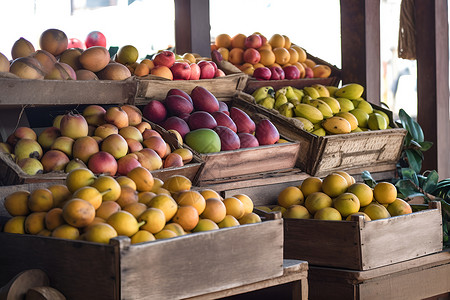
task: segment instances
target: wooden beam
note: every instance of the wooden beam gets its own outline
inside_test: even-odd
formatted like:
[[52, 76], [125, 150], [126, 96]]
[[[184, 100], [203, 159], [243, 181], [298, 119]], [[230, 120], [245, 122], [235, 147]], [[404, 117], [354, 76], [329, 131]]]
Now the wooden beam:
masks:
[[365, 98], [369, 101], [376, 104], [380, 104], [380, 65], [380, 0], [341, 0], [341, 46], [342, 50], [341, 54], [342, 64], [342, 83], [358, 83], [365, 86]]
[[418, 121], [424, 132], [425, 140], [435, 143], [432, 148], [424, 153], [425, 156], [422, 170], [437, 170], [441, 178], [450, 178], [450, 132], [449, 109], [449, 83], [448, 20], [448, 0], [415, 0], [416, 41], [417, 61], [417, 74], [418, 82], [417, 86], [418, 102]]
[[199, 54], [206, 57], [210, 57], [211, 53], [210, 46], [209, 0], [174, 0], [175, 6], [175, 43], [176, 53], [181, 54], [188, 52], [198, 53]]

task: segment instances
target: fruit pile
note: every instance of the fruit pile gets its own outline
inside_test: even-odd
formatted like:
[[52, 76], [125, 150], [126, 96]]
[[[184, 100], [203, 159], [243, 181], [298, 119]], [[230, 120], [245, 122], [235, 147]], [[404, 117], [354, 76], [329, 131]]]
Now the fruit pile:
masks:
[[97, 176], [88, 169], [84, 168], [75, 169], [69, 173], [64, 184], [54, 184], [46, 188], [37, 188], [31, 191], [23, 190], [14, 192], [5, 197], [4, 206], [6, 210], [12, 217], [4, 224], [3, 232], [39, 235], [66, 239], [81, 240], [100, 243], [108, 243], [111, 238], [118, 236], [129, 236], [132, 244], [174, 237], [191, 233], [260, 222], [260, 217], [253, 210], [253, 202], [246, 194], [238, 194], [224, 199], [212, 189], [192, 190], [190, 180], [182, 175], [173, 175], [164, 182], [156, 178], [145, 168], [137, 167], [124, 176], [114, 178], [108, 175]]
[[189, 149], [185, 148], [172, 149], [159, 132], [153, 129], [149, 123], [142, 120], [142, 114], [139, 108], [133, 105], [128, 104], [120, 106], [111, 106], [107, 108], [97, 105], [88, 105], [81, 114], [75, 113], [69, 113], [55, 117], [53, 121], [53, 126], [45, 128], [39, 135], [30, 127], [19, 127], [8, 137], [6, 142], [0, 143], [0, 151], [10, 154], [17, 164], [29, 175], [58, 171], [70, 172], [74, 168], [87, 167], [96, 174], [124, 175], [137, 166], [141, 166], [151, 171], [163, 168], [184, 166], [192, 160], [193, 154]]
[[173, 131], [179, 134], [180, 143], [184, 143], [199, 153], [209, 153], [275, 144], [280, 140], [279, 132], [269, 119], [263, 119], [256, 123], [247, 113], [236, 107], [229, 107], [224, 101], [219, 101], [212, 93], [202, 86], [196, 86], [189, 94], [179, 89], [170, 89], [164, 101], [150, 100], [143, 109], [143, 116], [150, 121], [161, 125], [164, 129]]
[[304, 180], [300, 186], [290, 186], [286, 188], [279, 193], [276, 206], [272, 208], [266, 207], [257, 207], [267, 211], [281, 211], [284, 218], [332, 220], [350, 220], [352, 215], [360, 215], [364, 216], [365, 221], [375, 220], [412, 213], [412, 209], [408, 202], [398, 198], [397, 189], [392, 183], [386, 182], [378, 182], [373, 189], [365, 183], [355, 182], [354, 177], [343, 171], [337, 171], [331, 173], [322, 179], [318, 177], [310, 177]]
[[231, 63], [237, 67], [243, 72], [260, 80], [277, 80], [307, 78], [328, 78], [331, 74], [331, 68], [323, 64], [318, 64], [311, 59], [307, 57], [306, 51], [298, 45], [292, 43], [287, 35], [275, 34], [269, 39], [259, 33], [254, 33], [248, 36], [240, 33], [232, 37], [227, 34], [220, 34], [216, 36], [215, 41], [211, 46], [212, 52], [216, 51], [220, 53], [223, 59]]
[[316, 135], [321, 136], [336, 134], [341, 134], [371, 130], [381, 130], [389, 128], [390, 119], [386, 113], [378, 109], [374, 109], [370, 103], [361, 97], [364, 91], [364, 87], [356, 83], [351, 83], [345, 85], [340, 88], [318, 84], [300, 89], [290, 86], [283, 87], [275, 91], [273, 87], [267, 86], [259, 88], [252, 93], [256, 103], [263, 106], [268, 109], [274, 109], [284, 116], [297, 119], [302, 123], [304, 130]]

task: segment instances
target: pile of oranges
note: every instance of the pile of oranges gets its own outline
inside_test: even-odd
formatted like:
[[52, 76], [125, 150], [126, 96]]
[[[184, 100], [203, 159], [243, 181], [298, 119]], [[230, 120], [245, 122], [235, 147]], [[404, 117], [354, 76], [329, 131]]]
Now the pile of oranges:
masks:
[[[296, 66], [300, 72], [300, 78], [328, 78], [331, 74], [331, 70], [329, 66], [317, 63], [307, 56], [306, 51], [301, 47], [291, 42], [288, 36], [280, 34], [274, 34], [269, 40], [263, 35], [259, 33], [254, 33], [248, 36], [241, 33], [236, 34], [232, 37], [225, 33], [215, 36], [215, 42], [211, 44], [211, 51], [216, 50], [220, 52], [224, 60], [229, 61], [240, 69], [246, 74], [253, 75], [255, 69], [262, 67], [271, 67], [275, 66], [283, 68], [292, 65]], [[254, 42], [250, 42], [258, 39], [258, 36], [262, 43]]]

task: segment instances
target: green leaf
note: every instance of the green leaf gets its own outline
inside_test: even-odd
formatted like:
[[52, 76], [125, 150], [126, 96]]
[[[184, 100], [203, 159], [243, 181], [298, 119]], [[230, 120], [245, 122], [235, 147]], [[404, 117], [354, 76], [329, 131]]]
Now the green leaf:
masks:
[[408, 161], [409, 167], [413, 169], [416, 173], [420, 173], [420, 171], [422, 167], [422, 160], [423, 160], [421, 156], [417, 154], [417, 152], [412, 149], [406, 149], [405, 151]]
[[426, 179], [422, 187], [424, 191], [428, 193], [432, 193], [435, 189], [438, 181], [439, 181], [439, 174], [434, 170], [430, 172], [426, 178]]
[[[419, 193], [419, 191], [412, 181], [408, 179], [401, 179], [403, 180], [399, 180], [395, 185], [400, 192], [402, 194], [406, 197], [411, 197], [412, 195], [417, 196], [424, 196], [424, 195]], [[419, 194], [421, 195], [416, 195]]]
[[413, 183], [419, 186], [419, 182], [417, 176], [417, 174], [413, 169], [409, 168], [402, 168], [401, 170], [401, 174], [403, 179], [409, 179], [413, 181]]
[[415, 121], [402, 109], [400, 109], [399, 113], [399, 117], [404, 127], [411, 135], [414, 140], [418, 142], [423, 142], [424, 140], [424, 135], [422, 129], [419, 124]]
[[373, 188], [377, 183], [372, 177], [369, 171], [363, 171], [361, 176], [364, 181], [364, 183]]
[[421, 147], [420, 143], [416, 142], [415, 140], [411, 140], [410, 146], [411, 145], [414, 147], [416, 147], [420, 149]]
[[404, 145], [405, 147], [409, 147], [413, 138], [412, 137], [410, 133], [408, 132], [405, 137], [404, 141]]
[[426, 151], [430, 149], [433, 145], [433, 143], [428, 141], [423, 141], [425, 142], [418, 142], [418, 143], [421, 147], [420, 151], [421, 150], [422, 151]]

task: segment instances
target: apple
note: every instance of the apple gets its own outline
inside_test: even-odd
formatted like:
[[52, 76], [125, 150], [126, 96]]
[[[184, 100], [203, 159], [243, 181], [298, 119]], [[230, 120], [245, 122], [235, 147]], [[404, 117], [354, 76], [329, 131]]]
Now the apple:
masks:
[[300, 71], [296, 66], [291, 65], [283, 67], [283, 70], [285, 74], [285, 78], [288, 79], [299, 79], [300, 77]]
[[163, 51], [157, 53], [153, 58], [153, 63], [156, 65], [154, 66], [161, 65], [165, 66], [169, 68], [175, 63], [176, 57], [175, 59], [175, 54], [171, 51], [167, 50], [163, 50]]
[[[150, 148], [144, 148], [138, 153], [141, 153], [145, 155], [146, 159], [145, 159], [147, 164], [149, 164], [149, 166], [148, 168], [150, 171], [155, 170], [161, 169], [163, 165], [163, 162], [161, 158], [156, 151]], [[140, 159], [139, 155], [138, 157], [138, 161]], [[143, 163], [140, 164], [144, 165]]]
[[312, 69], [309, 67], [305, 67], [305, 74], [304, 78], [312, 78], [314, 77], [314, 73]]
[[164, 139], [161, 138], [156, 136], [153, 136], [149, 138], [145, 140], [144, 140], [142, 144], [143, 144], [144, 148], [148, 148], [152, 149], [157, 152], [160, 157], [163, 158], [165, 157], [167, 149], [167, 144]]
[[143, 138], [143, 139], [147, 139], [152, 136], [157, 136], [162, 137], [160, 133], [157, 131], [153, 129], [145, 129], [142, 134]]
[[167, 155], [167, 156], [164, 160], [163, 164], [163, 168], [176, 167], [181, 167], [184, 165], [183, 160], [183, 159], [180, 154], [176, 153], [171, 153]]
[[129, 126], [129, 121], [128, 116], [125, 110], [118, 106], [112, 106], [107, 109], [104, 116], [105, 122], [111, 124], [115, 125], [118, 129]]
[[214, 78], [219, 77], [223, 77], [227, 75], [220, 69], [217, 69], [215, 73]]
[[235, 132], [237, 132], [237, 128], [235, 123], [234, 122], [225, 112], [221, 111], [216, 111], [211, 114], [214, 118], [215, 119], [218, 126], [224, 126], [229, 128]]
[[68, 49], [73, 48], [86, 49], [85, 43], [82, 41], [76, 38], [70, 38], [68, 42], [68, 46], [67, 47]]
[[167, 110], [170, 114], [175, 116], [179, 116], [183, 114], [190, 114], [193, 110], [194, 109], [193, 102], [180, 95], [170, 95], [166, 97], [165, 102], [165, 106]]
[[181, 96], [185, 98], [190, 102], [192, 103], [192, 99], [188, 93], [183, 90], [176, 88], [172, 88], [167, 92], [166, 97], [166, 98], [171, 95], [177, 95]]
[[242, 132], [253, 133], [255, 130], [256, 125], [255, 123], [246, 112], [236, 107], [231, 107], [230, 110], [230, 116], [231, 118], [235, 123], [237, 127], [237, 131], [238, 133]]
[[117, 174], [120, 175], [125, 175], [133, 169], [139, 166], [141, 166], [141, 164], [138, 160], [136, 155], [134, 154], [128, 154], [118, 159], [117, 164], [118, 168], [117, 169]]
[[121, 135], [117, 134], [111, 134], [104, 139], [101, 144], [100, 149], [102, 151], [108, 152], [114, 156], [114, 158], [118, 159], [124, 156], [128, 153], [128, 145], [126, 141]]
[[256, 126], [255, 132], [255, 136], [257, 139], [259, 143], [259, 145], [271, 145], [276, 143], [279, 139], [280, 138], [279, 133], [277, 129], [270, 120], [266, 119], [262, 119]]
[[95, 129], [94, 134], [96, 136], [102, 138], [100, 139], [104, 139], [108, 136], [112, 134], [116, 134], [120, 131], [119, 130], [115, 125], [107, 123], [108, 124], [104, 124], [100, 125]]
[[82, 137], [75, 140], [72, 147], [72, 156], [81, 160], [86, 164], [91, 156], [99, 151], [99, 146], [97, 142], [93, 137], [89, 136], [84, 136], [86, 137]]
[[91, 156], [88, 162], [88, 168], [95, 174], [108, 174], [114, 176], [117, 172], [118, 167], [117, 160], [110, 153], [103, 151], [99, 151]]
[[244, 61], [253, 65], [260, 62], [261, 57], [259, 51], [253, 48], [249, 48], [244, 51]]
[[258, 80], [268, 80], [271, 78], [272, 74], [271, 70], [267, 67], [258, 67], [260, 68], [256, 68], [253, 73], [253, 77], [254, 77]]
[[189, 79], [191, 75], [191, 69], [190, 65], [186, 62], [176, 61], [170, 68], [171, 72], [172, 71], [174, 81], [175, 80], [189, 80]]
[[87, 36], [85, 40], [85, 44], [86, 48], [89, 48], [93, 46], [99, 46], [106, 47], [106, 39], [104, 35], [104, 34], [99, 31], [91, 31]]
[[215, 69], [213, 65], [208, 62], [206, 62], [202, 64], [199, 63], [200, 71], [200, 79], [210, 79], [214, 78], [215, 73]]
[[213, 61], [208, 61], [214, 68], [215, 72], [218, 70], [217, 64]]
[[197, 63], [191, 63], [190, 65], [191, 71], [190, 78], [188, 79], [193, 80], [199, 80], [200, 78], [201, 71], [200, 68]]
[[142, 143], [132, 138], [125, 138], [126, 141], [128, 145], [128, 152], [131, 153], [139, 151], [143, 149]]
[[253, 34], [246, 37], [244, 44], [244, 47], [247, 48], [254, 48], [256, 49], [262, 46], [262, 40], [259, 34]]
[[281, 80], [285, 79], [285, 74], [282, 68], [277, 66], [273, 66], [269, 68], [271, 72], [271, 76], [270, 80]]
[[45, 152], [40, 161], [43, 167], [45, 173], [46, 172], [59, 171], [63, 171], [70, 160], [68, 156], [63, 152], [59, 150], [50, 150], [46, 152]]

